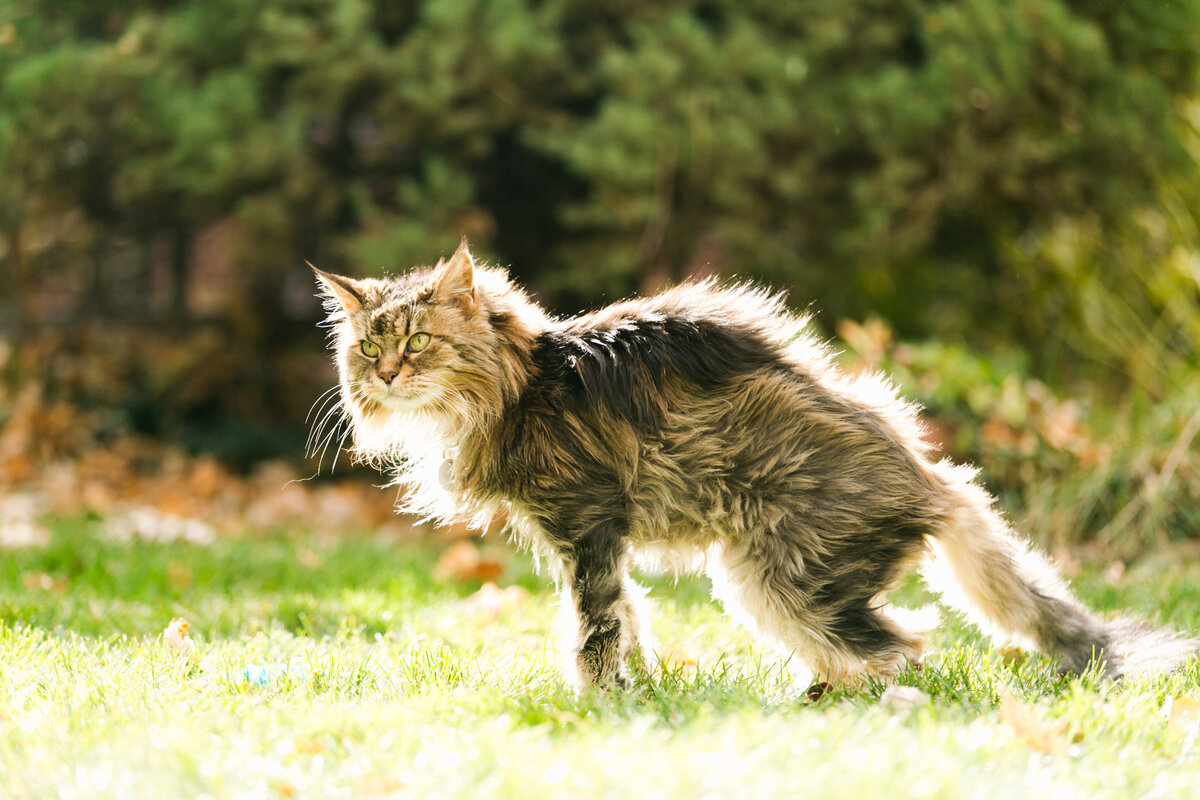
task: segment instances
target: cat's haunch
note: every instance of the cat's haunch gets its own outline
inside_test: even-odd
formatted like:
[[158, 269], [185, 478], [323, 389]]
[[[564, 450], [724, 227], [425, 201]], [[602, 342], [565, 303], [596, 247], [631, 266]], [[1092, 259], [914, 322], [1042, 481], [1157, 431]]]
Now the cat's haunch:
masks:
[[551, 318], [498, 269], [476, 265], [464, 241], [450, 260], [397, 278], [355, 280], [316, 271], [329, 313], [343, 409], [352, 425], [355, 454], [395, 473], [405, 490], [402, 509], [445, 522], [465, 519], [481, 526], [504, 514], [515, 537], [548, 562], [574, 620], [566, 651], [578, 685], [628, 683], [627, 658], [636, 647], [653, 659], [642, 589], [628, 577], [631, 563], [639, 559], [677, 570], [706, 570], [724, 606], [760, 636], [805, 662], [820, 679], [853, 683], [868, 674], [886, 679], [922, 654], [926, 631], [887, 603], [886, 594], [912, 565], [925, 560], [931, 585], [985, 629], [1058, 658], [1062, 670], [1080, 673], [1095, 663], [1105, 677], [1177, 668], [1200, 643], [1132, 620], [1104, 621], [1080, 605], [1049, 561], [1017, 537], [969, 469], [932, 458], [915, 409], [882, 376], [846, 376], [802, 318], [789, 314], [780, 295], [749, 286], [696, 282], [568, 319]]

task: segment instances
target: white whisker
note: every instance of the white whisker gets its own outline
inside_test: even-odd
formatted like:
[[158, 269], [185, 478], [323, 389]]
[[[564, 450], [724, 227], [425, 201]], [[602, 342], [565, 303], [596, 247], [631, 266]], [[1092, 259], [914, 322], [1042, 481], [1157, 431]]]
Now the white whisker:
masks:
[[336, 394], [341, 389], [340, 384], [336, 384], [327, 389], [314, 401], [306, 415], [304, 422], [307, 424], [313, 416], [314, 409], [319, 405], [324, 406], [329, 400], [331, 396]]

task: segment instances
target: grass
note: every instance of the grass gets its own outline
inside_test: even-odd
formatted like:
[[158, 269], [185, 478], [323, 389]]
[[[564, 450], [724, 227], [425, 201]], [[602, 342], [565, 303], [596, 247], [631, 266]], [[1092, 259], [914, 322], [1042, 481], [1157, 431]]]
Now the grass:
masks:
[[[516, 605], [490, 612], [471, 601], [476, 585], [432, 581], [435, 548], [356, 538], [327, 543], [300, 537], [248, 538], [201, 547], [178, 544], [106, 544], [95, 538], [96, 520], [63, 520], [48, 547], [13, 551], [0, 558], [0, 796], [7, 798], [274, 797], [527, 797], [556, 793], [585, 797], [765, 797], [792, 794], [845, 797], [1110, 798], [1188, 796], [1200, 782], [1200, 719], [1177, 711], [1200, 694], [1200, 663], [1173, 676], [1114, 685], [1056, 678], [1047, 660], [998, 651], [954, 619], [935, 635], [931, 662], [899, 680], [929, 694], [931, 702], [905, 711], [880, 700], [883, 686], [807, 701], [788, 664], [760, 649], [707, 599], [703, 580], [653, 581], [655, 633], [671, 660], [657, 679], [643, 678], [631, 693], [597, 692], [577, 699], [562, 681], [552, 638], [558, 619], [550, 587], [516, 556], [501, 582], [522, 584], [532, 592]], [[1116, 584], [1087, 568], [1075, 583], [1086, 601], [1107, 611], [1123, 608], [1200, 633], [1200, 565], [1162, 559], [1131, 567]], [[189, 619], [198, 649], [195, 663], [168, 653], [160, 632], [176, 615]], [[907, 603], [923, 601], [915, 583], [900, 593]]]

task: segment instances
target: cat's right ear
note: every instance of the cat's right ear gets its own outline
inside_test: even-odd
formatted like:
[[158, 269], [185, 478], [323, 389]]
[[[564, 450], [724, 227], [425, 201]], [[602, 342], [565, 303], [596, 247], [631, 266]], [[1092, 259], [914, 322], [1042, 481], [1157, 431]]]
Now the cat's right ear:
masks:
[[362, 288], [358, 282], [350, 278], [325, 272], [306, 261], [305, 263], [312, 269], [326, 298], [341, 306], [348, 313], [354, 313], [362, 308], [364, 301], [364, 294]]

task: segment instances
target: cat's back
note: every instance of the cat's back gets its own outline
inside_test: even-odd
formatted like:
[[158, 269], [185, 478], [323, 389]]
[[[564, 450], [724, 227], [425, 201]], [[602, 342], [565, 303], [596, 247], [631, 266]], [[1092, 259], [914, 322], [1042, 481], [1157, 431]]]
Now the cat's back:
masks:
[[794, 317], [785, 306], [785, 294], [747, 283], [722, 284], [713, 279], [683, 283], [651, 296], [627, 299], [594, 311], [559, 321], [554, 329], [560, 333], [582, 335], [592, 332], [634, 329], [668, 320], [693, 323], [700, 326], [746, 335], [768, 335], [780, 333], [790, 337], [807, 323], [807, 317]]
[[788, 314], [781, 295], [747, 285], [721, 286], [712, 281], [680, 285], [655, 296], [622, 301], [593, 312], [556, 322], [536, 338], [530, 353], [534, 368], [527, 399], [543, 399], [568, 412], [606, 411], [643, 431], [655, 427], [674, 393], [713, 390], [740, 377], [765, 370], [795, 370], [790, 355], [807, 321]]

